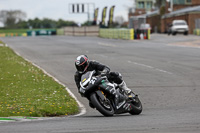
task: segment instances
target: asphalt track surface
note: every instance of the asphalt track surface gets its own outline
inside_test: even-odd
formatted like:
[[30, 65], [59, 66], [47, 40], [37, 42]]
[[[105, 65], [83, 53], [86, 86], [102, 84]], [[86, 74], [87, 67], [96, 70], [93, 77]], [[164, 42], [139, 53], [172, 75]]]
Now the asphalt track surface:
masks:
[[[145, 40], [125, 40], [105, 39], [94, 37], [53, 36], [0, 38], [5, 42], [13, 49], [21, 55], [44, 69], [63, 83], [73, 92], [78, 99], [86, 108], [86, 114], [79, 116], [70, 116], [24, 122], [9, 122], [0, 123], [0, 133], [23, 133], [27, 132], [32, 133], [62, 133], [69, 132], [94, 133], [98, 132], [111, 133], [167, 133], [171, 132], [200, 133], [200, 38], [197, 36], [182, 36], [184, 35], [171, 36], [155, 34], [149, 41]], [[89, 108], [88, 101], [79, 95], [73, 79], [75, 70], [74, 63], [76, 57], [81, 54], [87, 54], [91, 60], [96, 60], [108, 65], [112, 71], [117, 71], [121, 73], [128, 86], [139, 95], [143, 105], [143, 111], [141, 115], [136, 116], [132, 116], [128, 114], [116, 115], [113, 117], [104, 117], [96, 110]]]

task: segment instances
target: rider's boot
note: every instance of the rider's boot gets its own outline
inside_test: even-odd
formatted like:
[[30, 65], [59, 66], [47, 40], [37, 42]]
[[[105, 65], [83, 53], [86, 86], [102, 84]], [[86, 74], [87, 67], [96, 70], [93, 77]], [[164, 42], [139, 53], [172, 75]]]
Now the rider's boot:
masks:
[[121, 84], [119, 84], [119, 89], [124, 90], [125, 94], [128, 96], [130, 96], [132, 91], [133, 90], [129, 89], [124, 81], [123, 80]]

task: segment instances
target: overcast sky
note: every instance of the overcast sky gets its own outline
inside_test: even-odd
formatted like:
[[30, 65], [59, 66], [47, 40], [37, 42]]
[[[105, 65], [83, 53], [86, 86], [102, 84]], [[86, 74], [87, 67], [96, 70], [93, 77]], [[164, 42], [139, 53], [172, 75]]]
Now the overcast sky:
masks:
[[88, 15], [86, 14], [70, 14], [69, 11], [69, 4], [72, 3], [93, 3], [95, 4], [95, 8], [99, 8], [98, 19], [99, 22], [101, 19], [102, 11], [105, 6], [107, 6], [108, 7], [107, 12], [107, 19], [105, 20], [108, 20], [108, 13], [111, 6], [115, 5], [114, 15], [114, 19], [117, 16], [123, 16], [124, 20], [128, 20], [128, 9], [129, 7], [133, 7], [134, 0], [0, 0], [0, 10], [16, 10], [16, 9], [24, 11], [27, 15], [27, 19], [33, 19], [37, 17], [41, 19], [44, 18], [49, 18], [57, 20], [60, 18], [66, 20], [72, 20], [78, 23], [81, 23], [87, 21]]

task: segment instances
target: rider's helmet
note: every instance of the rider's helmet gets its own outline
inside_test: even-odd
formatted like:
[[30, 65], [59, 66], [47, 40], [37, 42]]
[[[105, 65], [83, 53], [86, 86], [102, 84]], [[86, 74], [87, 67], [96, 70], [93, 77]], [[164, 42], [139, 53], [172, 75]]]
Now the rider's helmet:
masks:
[[75, 64], [77, 71], [81, 74], [86, 72], [89, 65], [89, 60], [87, 56], [85, 55], [81, 55], [79, 56], [78, 56], [75, 62]]

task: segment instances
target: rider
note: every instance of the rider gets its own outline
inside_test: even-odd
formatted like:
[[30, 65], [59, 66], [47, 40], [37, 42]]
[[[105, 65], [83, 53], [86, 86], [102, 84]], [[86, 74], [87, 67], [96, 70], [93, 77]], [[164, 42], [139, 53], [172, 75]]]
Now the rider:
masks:
[[74, 76], [75, 81], [78, 89], [80, 88], [80, 83], [82, 74], [83, 74], [88, 71], [92, 71], [94, 70], [98, 72], [101, 72], [101, 75], [106, 75], [108, 77], [109, 81], [112, 81], [119, 85], [119, 87], [120, 89], [125, 91], [125, 93], [127, 96], [130, 95], [131, 91], [131, 89], [129, 89], [126, 85], [126, 84], [123, 80], [121, 74], [117, 72], [110, 72], [110, 68], [107, 66], [100, 63], [96, 61], [90, 61], [86, 55], [82, 55], [78, 56], [75, 62], [75, 65], [77, 70]]

